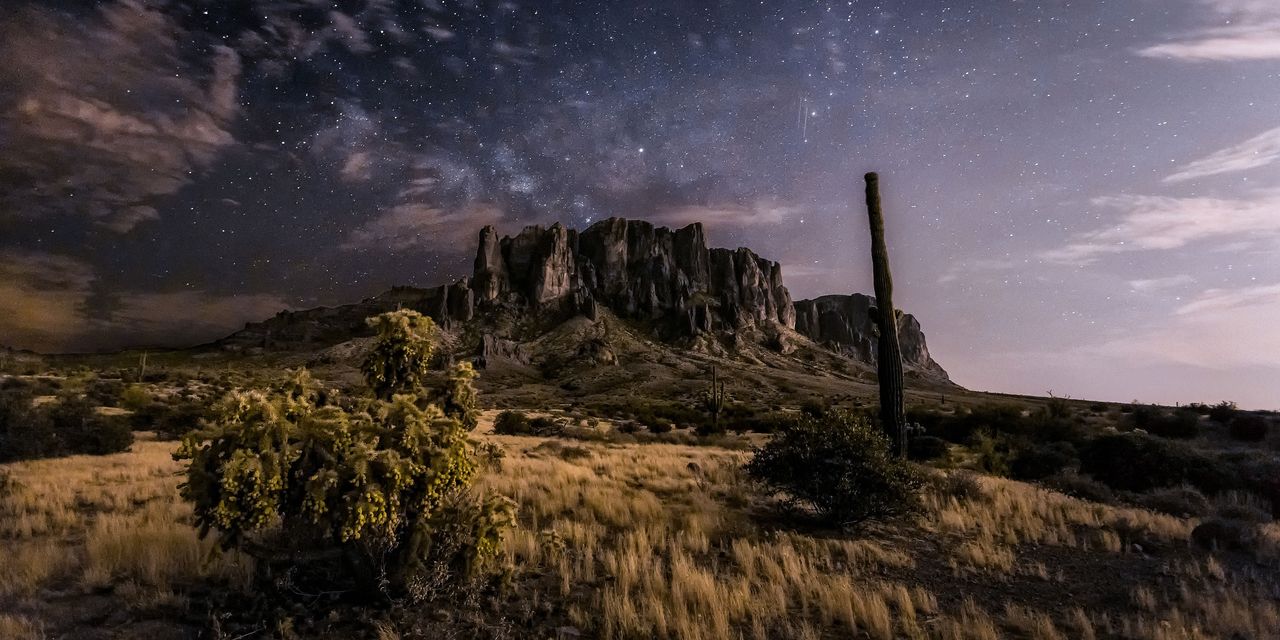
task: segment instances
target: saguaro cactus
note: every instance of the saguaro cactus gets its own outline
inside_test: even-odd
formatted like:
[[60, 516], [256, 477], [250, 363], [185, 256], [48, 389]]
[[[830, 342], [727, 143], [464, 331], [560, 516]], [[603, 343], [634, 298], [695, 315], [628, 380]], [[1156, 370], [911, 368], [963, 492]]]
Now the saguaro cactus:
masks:
[[719, 380], [717, 368], [712, 366], [712, 379], [711, 384], [703, 399], [703, 406], [712, 415], [712, 433], [717, 433], [720, 431], [719, 422], [720, 415], [724, 408], [726, 403], [725, 387], [723, 382]]
[[906, 456], [906, 423], [904, 405], [903, 371], [896, 314], [892, 299], [892, 281], [884, 232], [877, 173], [872, 172], [865, 175], [866, 188], [865, 192], [871, 231], [874, 290], [878, 312], [875, 319], [879, 330], [877, 367], [880, 403], [880, 415], [883, 427], [890, 438], [894, 455]]

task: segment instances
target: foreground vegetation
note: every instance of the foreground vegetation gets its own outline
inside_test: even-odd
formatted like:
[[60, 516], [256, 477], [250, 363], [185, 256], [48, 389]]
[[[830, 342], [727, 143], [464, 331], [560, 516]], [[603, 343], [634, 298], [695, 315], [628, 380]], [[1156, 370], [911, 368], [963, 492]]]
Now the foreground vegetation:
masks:
[[[888, 441], [869, 419], [871, 408], [827, 398], [761, 411], [723, 395], [715, 374], [706, 396], [594, 412], [477, 411], [472, 369], [434, 360], [434, 326], [412, 311], [373, 318], [380, 334], [362, 363], [363, 381], [335, 389], [300, 371], [272, 380], [151, 379], [105, 381], [88, 374], [6, 380], [0, 411], [0, 439], [13, 462], [0, 466], [0, 638], [526, 638], [1132, 638], [1275, 638], [1280, 622], [1280, 462], [1272, 417], [1223, 405], [1177, 408], [1072, 403], [1058, 397], [1033, 405], [936, 404], [911, 408], [907, 461], [889, 455]], [[129, 428], [150, 428], [136, 442]]]
[[1201, 551], [1189, 542], [1197, 519], [1101, 505], [1015, 481], [956, 472], [930, 472], [919, 514], [845, 533], [816, 523], [798, 526], [740, 475], [747, 453], [706, 446], [618, 444], [487, 434], [477, 436], [506, 452], [480, 478], [481, 487], [520, 503], [519, 523], [502, 545], [505, 587], [479, 589], [449, 608], [340, 609], [331, 617], [296, 609], [277, 612], [265, 620], [237, 617], [236, 596], [252, 584], [253, 561], [236, 553], [209, 555], [214, 542], [199, 540], [189, 506], [177, 495], [180, 467], [172, 458], [173, 442], [138, 442], [130, 453], [26, 462], [6, 467], [9, 477], [0, 502], [0, 531], [10, 558], [0, 570], [0, 635], [11, 637], [135, 637], [161, 629], [189, 637], [212, 630], [233, 638], [247, 633], [283, 637], [434, 637], [445, 632], [492, 637], [711, 638], [927, 637], [956, 638], [1192, 638], [1269, 637], [1280, 625], [1280, 606], [1276, 602], [1280, 531], [1276, 524], [1258, 525], [1256, 543], [1246, 550]]

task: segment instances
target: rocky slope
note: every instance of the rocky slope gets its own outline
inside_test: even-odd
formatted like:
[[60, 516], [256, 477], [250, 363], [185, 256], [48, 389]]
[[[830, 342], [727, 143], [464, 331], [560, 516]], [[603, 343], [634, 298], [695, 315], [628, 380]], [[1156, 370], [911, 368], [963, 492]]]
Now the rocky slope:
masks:
[[[521, 344], [578, 315], [594, 321], [604, 309], [664, 342], [693, 346], [723, 339], [733, 346], [745, 339], [769, 341], [774, 350], [785, 356], [794, 348], [791, 341], [806, 339], [861, 363], [874, 363], [876, 334], [870, 313], [875, 300], [860, 294], [828, 296], [793, 303], [782, 281], [782, 266], [745, 249], [707, 248], [703, 226], [695, 223], [674, 231], [642, 221], [611, 218], [579, 232], [560, 225], [527, 227], [515, 236], [500, 237], [493, 227], [482, 228], [472, 277], [430, 289], [400, 287], [357, 304], [278, 314], [267, 321], [251, 324], [217, 344], [222, 348], [237, 351], [331, 345], [367, 333], [364, 317], [400, 307], [416, 309], [436, 319], [446, 329], [473, 336], [463, 347], [481, 358], [493, 354], [521, 358]], [[919, 323], [909, 314], [898, 316], [905, 364], [919, 374], [945, 381], [946, 373], [929, 355]]]

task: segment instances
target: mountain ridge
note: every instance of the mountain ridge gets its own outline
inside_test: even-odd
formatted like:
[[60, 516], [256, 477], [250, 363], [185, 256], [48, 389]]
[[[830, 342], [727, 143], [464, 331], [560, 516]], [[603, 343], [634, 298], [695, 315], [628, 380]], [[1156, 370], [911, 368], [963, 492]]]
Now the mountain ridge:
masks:
[[[782, 280], [782, 266], [745, 248], [708, 248], [702, 223], [693, 223], [675, 230], [640, 220], [609, 218], [578, 231], [557, 223], [547, 227], [532, 225], [511, 236], [500, 236], [492, 225], [480, 229], [472, 276], [434, 287], [396, 287], [355, 304], [282, 312], [270, 319], [250, 324], [212, 345], [231, 351], [279, 350], [336, 344], [367, 333], [364, 317], [399, 308], [410, 308], [428, 315], [455, 337], [456, 355], [480, 359], [497, 347], [514, 353], [515, 347], [578, 315], [596, 321], [603, 310], [642, 327], [664, 343], [694, 346], [724, 340], [732, 347], [745, 337], [766, 343], [775, 352], [787, 356], [796, 340], [806, 340], [855, 361], [873, 365], [876, 355], [875, 298], [858, 293], [829, 295], [794, 302]], [[905, 366], [920, 375], [948, 382], [946, 371], [930, 357], [920, 325], [914, 316], [898, 311]]]

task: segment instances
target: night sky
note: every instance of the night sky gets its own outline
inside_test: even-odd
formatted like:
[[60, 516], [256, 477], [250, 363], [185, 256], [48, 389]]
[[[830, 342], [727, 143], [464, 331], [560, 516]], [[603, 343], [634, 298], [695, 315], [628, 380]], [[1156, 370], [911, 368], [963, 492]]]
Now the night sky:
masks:
[[486, 223], [512, 234], [525, 224], [561, 222], [580, 228], [608, 216], [638, 217], [670, 225], [704, 221], [713, 246], [747, 246], [781, 263], [794, 298], [872, 290], [861, 174], [881, 171], [898, 304], [920, 318], [935, 356], [960, 384], [976, 389], [1164, 402], [1235, 400], [1248, 407], [1280, 408], [1280, 2], [1273, 0], [706, 2], [356, 0], [345, 2], [274, 0], [9, 2], [0, 23], [0, 344], [42, 350], [90, 350], [203, 341], [282, 309], [352, 302], [397, 284], [435, 285], [469, 274], [477, 229]]

